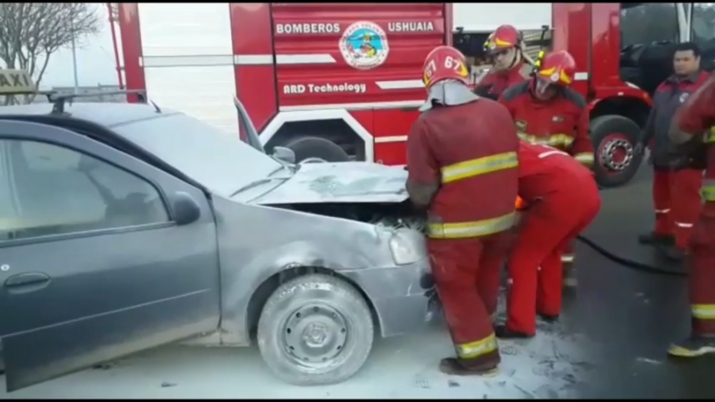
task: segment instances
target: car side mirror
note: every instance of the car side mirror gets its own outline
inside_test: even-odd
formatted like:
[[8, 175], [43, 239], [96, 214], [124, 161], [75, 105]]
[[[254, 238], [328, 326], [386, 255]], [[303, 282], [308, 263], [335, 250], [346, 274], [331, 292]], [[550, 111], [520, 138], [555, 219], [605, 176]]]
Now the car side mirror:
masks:
[[275, 146], [273, 152], [273, 157], [285, 162], [292, 164], [295, 164], [296, 156], [294, 151], [287, 147]]
[[181, 192], [177, 192], [172, 198], [171, 202], [174, 214], [174, 221], [178, 226], [190, 224], [197, 221], [200, 217], [201, 211], [199, 206], [195, 199], [188, 194]]

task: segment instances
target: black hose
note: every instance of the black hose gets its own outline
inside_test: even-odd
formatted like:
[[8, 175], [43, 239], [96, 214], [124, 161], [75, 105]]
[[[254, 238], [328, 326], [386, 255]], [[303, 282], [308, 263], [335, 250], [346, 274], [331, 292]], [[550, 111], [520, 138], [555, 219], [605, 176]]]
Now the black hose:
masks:
[[683, 277], [688, 277], [687, 273], [668, 270], [656, 267], [618, 256], [590, 239], [580, 234], [577, 239], [587, 245], [600, 254], [611, 260], [628, 268], [649, 274], [656, 275], [661, 275]]

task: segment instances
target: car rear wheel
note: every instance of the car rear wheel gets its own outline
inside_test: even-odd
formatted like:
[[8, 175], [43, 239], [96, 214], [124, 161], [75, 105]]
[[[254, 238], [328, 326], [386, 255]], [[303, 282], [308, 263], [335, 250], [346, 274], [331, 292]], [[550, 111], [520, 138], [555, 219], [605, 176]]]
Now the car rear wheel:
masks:
[[295, 278], [276, 289], [266, 303], [259, 318], [258, 331], [258, 345], [264, 360], [274, 374], [286, 382], [298, 385], [324, 385], [342, 382], [356, 373], [363, 365], [371, 351], [374, 335], [374, 325], [371, 312], [363, 296], [350, 284], [336, 277], [320, 274], [313, 274]]

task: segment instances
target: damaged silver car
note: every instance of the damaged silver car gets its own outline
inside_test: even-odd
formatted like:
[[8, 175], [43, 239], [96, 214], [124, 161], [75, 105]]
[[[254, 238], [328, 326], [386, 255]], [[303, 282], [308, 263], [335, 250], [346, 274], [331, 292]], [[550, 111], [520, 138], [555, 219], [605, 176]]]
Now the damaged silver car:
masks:
[[404, 186], [406, 172], [399, 168], [361, 162], [293, 164], [292, 151], [278, 147], [273, 157], [264, 153], [241, 104], [236, 102], [250, 144], [184, 114], [146, 104], [67, 103], [57, 98], [51, 111], [47, 104], [17, 105], [0, 109], [0, 298], [0, 335], [5, 362], [7, 390], [13, 391], [139, 351], [178, 341], [207, 346], [246, 346], [257, 343], [266, 363], [279, 378], [294, 384], [311, 385], [341, 382], [357, 372], [369, 355], [376, 330], [383, 337], [419, 330], [429, 317], [432, 293], [420, 215], [411, 209]]

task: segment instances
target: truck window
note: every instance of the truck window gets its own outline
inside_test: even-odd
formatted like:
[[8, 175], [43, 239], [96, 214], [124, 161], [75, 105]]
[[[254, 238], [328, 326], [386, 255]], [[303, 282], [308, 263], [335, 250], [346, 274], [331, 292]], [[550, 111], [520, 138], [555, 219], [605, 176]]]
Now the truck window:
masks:
[[704, 70], [711, 71], [715, 68], [715, 8], [713, 3], [693, 3], [691, 31], [692, 40], [699, 45], [702, 53], [701, 60], [701, 66]]
[[620, 24], [621, 28], [621, 47], [640, 44], [646, 45], [656, 42], [677, 42], [679, 38], [678, 29], [678, 23], [675, 3], [622, 3]]
[[713, 3], [693, 3], [692, 24], [692, 33], [693, 41], [701, 45], [706, 45], [708, 41], [713, 41], [715, 38], [715, 7], [713, 7]]

